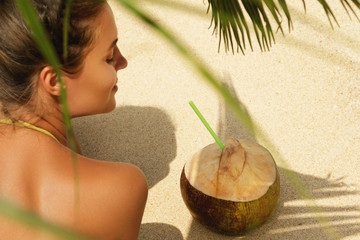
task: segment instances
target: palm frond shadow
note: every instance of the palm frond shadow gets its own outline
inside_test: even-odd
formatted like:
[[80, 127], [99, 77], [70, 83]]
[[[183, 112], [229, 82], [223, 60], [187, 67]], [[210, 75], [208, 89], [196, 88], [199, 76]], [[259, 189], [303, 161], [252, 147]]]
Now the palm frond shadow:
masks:
[[[165, 178], [170, 173], [170, 163], [175, 159], [176, 155], [177, 146], [175, 134], [175, 128], [168, 115], [160, 109], [152, 107], [145, 107], [126, 106], [117, 108], [109, 114], [91, 116], [81, 119], [73, 119], [74, 129], [80, 143], [84, 155], [92, 158], [131, 163], [139, 167], [144, 173], [148, 181], [149, 189]], [[169, 224], [161, 223], [146, 223], [141, 225], [139, 239], [183, 239], [179, 229]]]
[[[324, 229], [318, 223], [315, 217], [318, 214], [322, 214], [327, 217], [329, 224], [343, 237], [355, 235], [360, 233], [360, 225], [358, 224], [360, 217], [360, 211], [359, 207], [354, 205], [350, 206], [327, 206], [317, 205], [322, 212], [312, 212], [304, 202], [310, 199], [305, 199], [299, 196], [291, 183], [285, 178], [288, 176], [297, 175], [313, 195], [315, 201], [335, 198], [342, 199], [359, 193], [344, 183], [342, 178], [332, 180], [331, 173], [325, 178], [318, 177], [307, 174], [297, 172], [290, 169], [279, 167], [281, 183], [281, 194], [278, 206], [273, 216], [262, 226], [246, 234], [246, 236], [234, 237], [221, 235], [213, 232], [195, 220], [192, 223], [186, 239], [239, 239], [243, 237], [247, 239], [315, 239], [329, 239], [329, 236], [325, 234]], [[248, 131], [242, 125], [228, 107], [224, 104], [220, 104], [219, 132], [218, 133], [219, 137], [223, 139], [231, 136], [256, 141], [256, 138]], [[236, 95], [230, 78], [226, 78], [224, 82], [235, 97]], [[239, 104], [242, 102], [237, 97]]]
[[170, 170], [170, 163], [175, 159], [177, 146], [175, 135], [175, 128], [168, 115], [163, 111], [157, 108], [149, 107], [124, 106], [116, 108], [113, 112], [108, 114], [91, 116], [81, 119], [74, 119], [73, 123], [76, 134], [78, 138], [84, 155], [92, 158], [131, 163], [139, 167], [147, 177], [149, 188], [151, 188], [167, 176]]
[[[217, 129], [218, 129], [218, 135], [220, 139], [225, 139], [229, 137], [233, 137], [241, 139], [246, 139], [256, 141], [254, 134], [254, 129], [248, 129], [243, 125], [238, 123], [241, 123], [231, 109], [226, 106], [224, 101], [220, 99], [221, 103], [219, 105], [219, 117]], [[228, 89], [229, 92], [236, 101], [239, 106], [250, 116], [245, 106], [239, 99], [237, 95], [230, 76], [226, 73], [224, 73], [224, 77], [222, 79], [222, 86]]]
[[357, 223], [360, 218], [360, 210], [356, 205], [348, 206], [327, 206], [317, 205], [322, 212], [311, 212], [307, 206], [299, 202], [299, 200], [307, 201], [299, 196], [284, 176], [288, 176], [288, 173], [295, 174], [303, 181], [314, 197], [314, 201], [325, 199], [348, 197], [349, 196], [359, 194], [359, 192], [352, 190], [339, 179], [333, 180], [329, 178], [330, 175], [326, 178], [315, 177], [311, 175], [296, 172], [290, 169], [280, 168], [281, 177], [281, 194], [279, 207], [272, 220], [269, 230], [270, 236], [280, 239], [292, 239], [298, 237], [305, 239], [309, 239], [315, 235], [320, 239], [328, 239], [314, 217], [318, 214], [322, 214], [327, 217], [330, 225], [334, 227], [337, 232], [343, 237], [354, 235], [360, 233], [360, 225]]
[[[359, 39], [351, 36], [346, 33], [347, 32], [342, 31], [341, 33], [334, 29], [331, 31], [326, 27], [326, 23], [322, 23], [319, 19], [315, 17], [310, 15], [306, 15], [294, 7], [293, 8], [290, 4], [289, 7], [290, 12], [291, 10], [291, 14], [296, 21], [310, 28], [314, 31], [318, 33], [318, 35], [322, 35], [332, 39], [344, 46], [350, 49], [358, 54], [360, 54], [360, 50], [358, 47], [360, 43]], [[357, 21], [353, 21], [353, 24], [360, 24], [360, 22], [356, 20]]]
[[[343, 51], [339, 53], [340, 49], [334, 48], [330, 49], [329, 47], [325, 46], [320, 46], [313, 41], [303, 40], [297, 38], [293, 35], [289, 35], [283, 38], [279, 38], [281, 44], [289, 45], [293, 48], [298, 49], [308, 55], [335, 66], [351, 70], [353, 70], [353, 68], [359, 61], [347, 55], [347, 53]], [[360, 51], [358, 47], [360, 43], [358, 39], [355, 39], [343, 33], [339, 33], [335, 31], [331, 32], [326, 31], [322, 26], [324, 25], [315, 18], [308, 19], [307, 17], [301, 16], [301, 13], [297, 12], [296, 9], [292, 9], [293, 15], [298, 17], [296, 21], [299, 21], [317, 33], [317, 36], [323, 36], [327, 39], [332, 39], [336, 41], [334, 42], [342, 45], [340, 46], [345, 46], [345, 48], [350, 49], [352, 53], [355, 53], [360, 55]]]
[[[357, 62], [350, 63], [350, 59], [344, 55], [329, 51], [329, 50], [311, 43], [300, 40], [293, 37], [288, 37], [282, 41], [285, 44], [291, 45], [292, 48], [296, 48], [304, 52], [308, 55], [316, 58], [320, 60], [344, 69], [348, 69], [348, 70], [352, 71], [354, 66], [356, 67], [360, 62], [360, 61], [354, 60]], [[316, 51], [313, 50], [316, 49]]]

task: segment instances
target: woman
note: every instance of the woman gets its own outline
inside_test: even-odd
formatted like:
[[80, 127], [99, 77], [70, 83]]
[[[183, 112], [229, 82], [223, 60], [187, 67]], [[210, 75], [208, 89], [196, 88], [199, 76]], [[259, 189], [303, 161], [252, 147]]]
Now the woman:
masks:
[[[78, 154], [79, 207], [76, 203], [74, 174], [72, 152], [67, 146], [67, 139], [59, 100], [60, 88], [57, 76], [54, 70], [42, 56], [13, 0], [0, 0], [0, 100], [1, 104], [0, 137], [0, 198], [5, 199], [58, 225], [75, 230], [85, 235], [102, 239], [136, 239], [138, 234], [147, 196], [147, 184], [143, 173], [136, 167], [129, 164], [101, 161], [87, 158]], [[34, 6], [42, 22], [45, 27], [61, 61], [62, 76], [66, 86], [69, 110], [72, 117], [111, 112], [116, 105], [114, 96], [117, 90], [117, 72], [127, 66], [127, 62], [116, 45], [117, 31], [112, 11], [106, 1], [81, 0], [73, 1], [70, 14], [68, 57], [63, 60], [62, 35], [65, 0], [50, 1], [46, 0], [33, 0]], [[0, 239], [54, 239], [57, 237], [39, 230], [31, 229], [0, 215]]]

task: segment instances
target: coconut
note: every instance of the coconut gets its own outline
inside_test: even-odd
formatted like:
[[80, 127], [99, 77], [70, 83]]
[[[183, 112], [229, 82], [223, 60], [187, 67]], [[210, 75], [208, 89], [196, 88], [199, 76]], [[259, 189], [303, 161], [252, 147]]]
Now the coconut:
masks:
[[280, 191], [280, 180], [278, 171], [274, 160], [270, 153], [262, 146], [254, 142], [247, 140], [240, 140], [233, 138], [229, 138], [224, 143], [224, 151], [215, 143], [209, 145], [197, 152], [185, 165], [181, 175], [180, 186], [183, 199], [192, 216], [199, 221], [214, 230], [225, 234], [234, 235], [239, 235], [264, 223], [274, 212], [278, 202]]

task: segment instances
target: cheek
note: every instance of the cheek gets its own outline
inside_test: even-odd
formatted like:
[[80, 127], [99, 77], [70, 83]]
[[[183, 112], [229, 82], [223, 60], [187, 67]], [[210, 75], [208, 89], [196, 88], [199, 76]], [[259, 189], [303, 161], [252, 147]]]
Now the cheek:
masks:
[[116, 72], [113, 67], [105, 62], [104, 63], [100, 62], [100, 63], [93, 64], [89, 64], [86, 72], [84, 72], [84, 85], [88, 85], [88, 89], [93, 93], [91, 94], [105, 94], [112, 90], [113, 87], [116, 81]]
[[98, 66], [93, 68], [89, 71], [83, 72], [80, 78], [75, 79], [71, 80], [71, 84], [69, 84], [68, 92], [69, 106], [71, 110], [73, 116], [77, 116], [101, 113], [107, 110], [109, 104], [114, 105], [113, 100], [115, 92], [116, 91], [112, 91], [116, 81], [116, 72], [110, 68], [112, 66], [106, 66], [100, 67]]
[[93, 90], [93, 91], [101, 93], [102, 92], [107, 92], [112, 89], [116, 81], [116, 74], [112, 73], [114, 72], [112, 71], [106, 70], [108, 71], [94, 71], [94, 73], [89, 75], [88, 78], [92, 80], [91, 83]]

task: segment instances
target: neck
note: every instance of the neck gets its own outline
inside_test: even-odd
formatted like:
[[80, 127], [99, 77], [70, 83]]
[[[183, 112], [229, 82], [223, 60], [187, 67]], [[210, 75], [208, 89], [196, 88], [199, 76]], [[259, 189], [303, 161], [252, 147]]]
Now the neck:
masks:
[[[69, 143], [69, 138], [67, 135], [65, 124], [63, 119], [63, 115], [60, 107], [54, 106], [52, 111], [50, 113], [42, 115], [22, 109], [18, 110], [20, 111], [11, 112], [11, 114], [16, 120], [20, 120], [26, 122], [35, 126], [43, 129], [49, 132], [63, 145], [67, 147], [71, 147]], [[81, 154], [80, 148], [77, 142], [75, 137], [74, 137], [76, 152]], [[0, 119], [7, 117], [5, 116], [0, 116]]]
[[[35, 116], [30, 116], [23, 118], [19, 119], [23, 121], [24, 121], [48, 131], [55, 136], [58, 141], [63, 145], [71, 148], [70, 137], [67, 136], [67, 133], [65, 125], [62, 114], [61, 112], [58, 113], [43, 117]], [[80, 154], [81, 154], [81, 151], [75, 136], [73, 136], [74, 146], [76, 152]]]
[[46, 130], [53, 134], [58, 140], [63, 145], [67, 146], [68, 141], [65, 126], [61, 112], [58, 112], [53, 114], [41, 117], [36, 115], [29, 114], [29, 115], [22, 116], [19, 120], [21, 120], [25, 122], [27, 122], [38, 127]]

